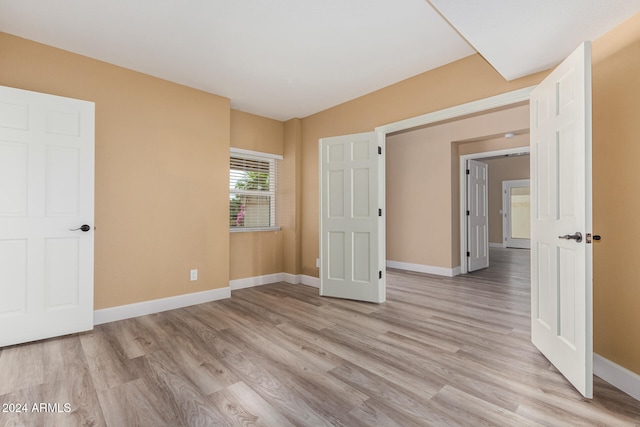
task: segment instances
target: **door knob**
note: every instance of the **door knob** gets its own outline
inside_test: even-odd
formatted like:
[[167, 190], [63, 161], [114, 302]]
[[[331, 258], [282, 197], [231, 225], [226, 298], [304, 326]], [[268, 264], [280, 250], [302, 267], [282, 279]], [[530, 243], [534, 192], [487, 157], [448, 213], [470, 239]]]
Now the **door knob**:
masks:
[[576, 233], [572, 235], [568, 235], [557, 236], [561, 239], [571, 240], [575, 240], [578, 244], [579, 243], [582, 241], [582, 235], [580, 232], [576, 232]]
[[84, 232], [86, 232], [90, 230], [91, 228], [89, 225], [85, 224], [80, 227], [75, 229], [70, 229], [70, 231], [76, 231], [80, 230]]

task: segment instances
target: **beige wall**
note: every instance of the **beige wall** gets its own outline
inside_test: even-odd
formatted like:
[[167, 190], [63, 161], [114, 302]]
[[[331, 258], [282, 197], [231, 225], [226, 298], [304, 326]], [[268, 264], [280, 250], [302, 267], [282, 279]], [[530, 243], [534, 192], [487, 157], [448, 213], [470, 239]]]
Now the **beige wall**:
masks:
[[231, 147], [279, 155], [283, 155], [284, 151], [284, 126], [283, 122], [244, 112], [237, 110], [231, 110], [230, 117], [230, 129]]
[[[5, 34], [0, 32], [0, 85], [93, 101], [96, 105], [95, 229], [95, 308], [98, 309], [228, 286], [228, 198], [229, 100], [105, 63]], [[189, 282], [189, 269], [199, 269], [199, 281]]]
[[302, 119], [292, 119], [284, 123], [284, 158], [281, 170], [281, 179], [279, 185], [279, 194], [280, 206], [282, 213], [280, 222], [283, 236], [283, 272], [290, 274], [297, 275], [301, 273], [301, 240], [300, 236], [301, 230], [301, 200], [303, 188], [302, 175]]
[[636, 265], [638, 241], [640, 236], [640, 222], [637, 217], [640, 209], [638, 164], [640, 160], [640, 13], [593, 43], [593, 185], [594, 233], [602, 235], [602, 240], [594, 245], [594, 348], [597, 353], [640, 375], [640, 274]]
[[[527, 154], [526, 156], [503, 157], [495, 159], [480, 160], [488, 165], [489, 174], [488, 193], [489, 237], [489, 242], [502, 245], [503, 241], [503, 216], [500, 211], [502, 210], [502, 182], [508, 180], [529, 179], [530, 175], [530, 158]], [[526, 139], [528, 146], [528, 138]], [[528, 137], [528, 135], [523, 136]]]
[[469, 142], [461, 144], [457, 141], [493, 138], [497, 135], [529, 127], [529, 105], [516, 107], [388, 136], [386, 143], [386, 201], [387, 217], [386, 221], [387, 259], [397, 261], [438, 267], [451, 268], [460, 266], [459, 233], [459, 157], [451, 146], [462, 146], [465, 153], [517, 146], [521, 141], [503, 139], [502, 143]]
[[[303, 119], [302, 178], [304, 189], [302, 196], [302, 260], [301, 273], [318, 277], [318, 270], [315, 266], [315, 260], [318, 256], [318, 138], [373, 130], [377, 126], [435, 111], [479, 99], [537, 84], [547, 73], [540, 73], [507, 83], [480, 55], [473, 55], [466, 58], [414, 77]], [[452, 261], [444, 262], [446, 267], [451, 267]], [[451, 205], [451, 195], [446, 197]], [[452, 254], [454, 249], [449, 245]]]
[[[283, 231], [235, 232], [227, 232], [229, 236], [229, 276], [230, 280], [280, 273], [283, 271]], [[278, 121], [236, 110], [231, 110], [230, 132], [231, 138], [231, 147], [244, 149], [267, 153], [283, 155], [284, 151], [284, 124]], [[287, 182], [286, 177], [284, 180], [280, 179], [279, 185]], [[276, 201], [280, 198], [282, 191], [278, 191]], [[279, 203], [278, 208], [284, 207]]]

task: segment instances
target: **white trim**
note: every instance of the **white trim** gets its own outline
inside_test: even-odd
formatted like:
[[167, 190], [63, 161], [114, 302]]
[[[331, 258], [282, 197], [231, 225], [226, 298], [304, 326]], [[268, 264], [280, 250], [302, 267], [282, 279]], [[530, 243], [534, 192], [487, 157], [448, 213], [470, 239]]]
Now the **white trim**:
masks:
[[301, 276], [299, 275], [295, 275], [288, 273], [281, 273], [282, 275], [282, 281], [283, 281], [290, 284], [301, 284]]
[[229, 231], [232, 233], [253, 232], [272, 231], [280, 231], [282, 227], [276, 226], [272, 227], [230, 227]]
[[449, 268], [425, 265], [395, 261], [391, 260], [387, 260], [385, 265], [389, 268], [392, 268], [409, 271], [438, 275], [440, 276], [453, 277], [460, 274], [460, 267]]
[[506, 246], [502, 243], [491, 243], [490, 241], [489, 246], [489, 247], [496, 248], [505, 248]]
[[165, 311], [189, 306], [218, 300], [230, 298], [232, 290], [228, 287], [186, 294], [165, 298], [108, 308], [94, 311], [93, 322], [96, 325]]
[[514, 104], [520, 102], [528, 101], [531, 93], [535, 86], [528, 87], [475, 101], [440, 110], [374, 128], [377, 131], [386, 134], [406, 130], [417, 127], [467, 115]]
[[530, 153], [530, 146], [522, 146], [499, 150], [476, 153], [464, 155], [460, 156], [459, 176], [460, 192], [459, 214], [460, 224], [460, 255], [461, 273], [465, 275], [468, 271], [466, 251], [467, 237], [466, 203], [467, 191], [466, 166], [467, 160], [524, 153]]
[[594, 374], [634, 398], [640, 401], [640, 375], [633, 372], [593, 352], [593, 366]]
[[319, 289], [320, 287], [320, 278], [315, 277], [306, 275], [299, 275], [300, 279], [300, 284], [317, 288]]
[[305, 275], [295, 275], [283, 272], [269, 275], [257, 276], [240, 279], [236, 279], [229, 282], [231, 290], [236, 290], [273, 283], [284, 282], [291, 284], [301, 284], [314, 287], [319, 288], [320, 284], [320, 279], [316, 277]]
[[267, 284], [275, 283], [283, 281], [283, 273], [278, 273], [274, 274], [257, 276], [240, 279], [230, 280], [229, 285], [232, 291], [252, 287], [259, 286]]
[[248, 156], [255, 156], [263, 158], [267, 158], [279, 160], [283, 160], [283, 156], [281, 155], [256, 151], [230, 147], [230, 153]]

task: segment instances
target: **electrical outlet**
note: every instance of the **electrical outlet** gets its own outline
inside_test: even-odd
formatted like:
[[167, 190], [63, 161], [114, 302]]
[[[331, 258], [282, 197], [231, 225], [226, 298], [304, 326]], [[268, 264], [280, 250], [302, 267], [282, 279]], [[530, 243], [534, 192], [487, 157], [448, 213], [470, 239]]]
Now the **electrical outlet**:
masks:
[[196, 281], [198, 278], [198, 271], [197, 269], [193, 269], [191, 270], [190, 271], [190, 281]]
[[316, 260], [316, 267], [318, 267], [319, 269], [320, 265], [320, 260], [318, 257]]

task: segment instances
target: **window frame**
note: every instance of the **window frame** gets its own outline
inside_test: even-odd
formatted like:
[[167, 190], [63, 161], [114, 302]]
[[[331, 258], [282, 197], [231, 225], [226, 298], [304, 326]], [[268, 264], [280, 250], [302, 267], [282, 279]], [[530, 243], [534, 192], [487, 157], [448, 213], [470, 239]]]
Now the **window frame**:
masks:
[[[235, 190], [229, 187], [230, 202], [232, 194], [261, 195], [266, 195], [270, 196], [270, 225], [258, 227], [234, 227], [229, 224], [229, 230], [231, 233], [264, 231], [278, 231], [282, 228], [277, 224], [277, 172], [279, 168], [278, 162], [283, 160], [283, 156], [280, 155], [230, 147], [229, 166], [231, 163], [231, 158], [262, 161], [269, 163], [269, 178], [270, 176], [269, 190], [248, 191], [246, 190]], [[229, 219], [231, 219], [230, 214], [231, 205], [229, 203]], [[229, 170], [229, 179], [231, 179], [231, 167]]]

